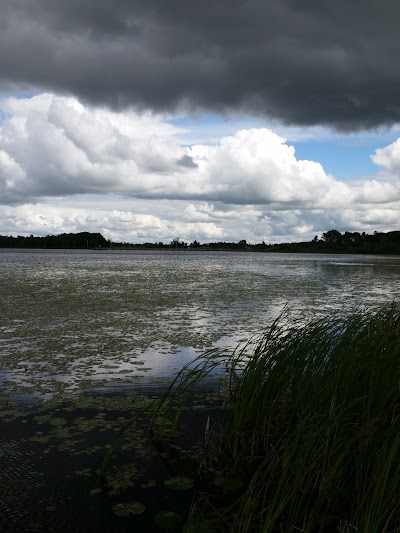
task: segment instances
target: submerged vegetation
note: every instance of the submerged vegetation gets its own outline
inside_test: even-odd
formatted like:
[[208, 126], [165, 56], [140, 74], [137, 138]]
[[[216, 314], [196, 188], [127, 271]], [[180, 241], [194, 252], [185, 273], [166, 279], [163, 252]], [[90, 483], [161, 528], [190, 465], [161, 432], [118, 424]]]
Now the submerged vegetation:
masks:
[[180, 372], [158, 408], [155, 417], [162, 421], [158, 438], [173, 441], [182, 407], [193, 390], [212, 372], [219, 368], [228, 370], [221, 393], [224, 409], [214, 420], [210, 415], [203, 431], [203, 452], [199, 459], [191, 516], [186, 531], [279, 532], [346, 532], [379, 533], [399, 531], [400, 513], [400, 308], [393, 304], [390, 308], [372, 312], [359, 312], [345, 318], [327, 317], [304, 325], [290, 326], [280, 317], [257, 341], [246, 344], [228, 357], [220, 351], [207, 352]]

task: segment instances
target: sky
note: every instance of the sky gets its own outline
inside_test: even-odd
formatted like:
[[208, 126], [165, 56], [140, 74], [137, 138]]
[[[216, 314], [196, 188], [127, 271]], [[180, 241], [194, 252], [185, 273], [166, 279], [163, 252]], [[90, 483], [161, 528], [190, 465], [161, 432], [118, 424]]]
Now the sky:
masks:
[[399, 230], [400, 211], [400, 3], [395, 0], [335, 0], [214, 0], [210, 2], [179, 0], [0, 0], [0, 235], [43, 235], [85, 231], [99, 232], [112, 241], [167, 243], [177, 237], [187, 242], [240, 241], [273, 243], [310, 240], [331, 229], [366, 232]]

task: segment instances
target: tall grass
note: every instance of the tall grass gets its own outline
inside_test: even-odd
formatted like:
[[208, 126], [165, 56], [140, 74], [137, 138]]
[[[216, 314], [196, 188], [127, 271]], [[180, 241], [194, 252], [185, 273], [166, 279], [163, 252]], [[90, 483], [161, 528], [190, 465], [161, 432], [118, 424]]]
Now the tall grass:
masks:
[[202, 466], [222, 475], [239, 477], [245, 481], [245, 488], [230, 507], [221, 508], [218, 490], [210, 486], [207, 505], [194, 504], [195, 509], [202, 509], [203, 518], [214, 519], [214, 529], [235, 532], [334, 532], [388, 533], [400, 530], [400, 311], [394, 304], [390, 307], [373, 312], [358, 312], [346, 318], [327, 317], [302, 326], [289, 327], [283, 320], [278, 320], [254, 343], [249, 343], [229, 356], [217, 351], [204, 354], [179, 374], [159, 408], [166, 416], [172, 406], [182, 403], [194, 385], [216, 368], [226, 366], [228, 370], [225, 392], [226, 403], [224, 417], [220, 430], [207, 439]]

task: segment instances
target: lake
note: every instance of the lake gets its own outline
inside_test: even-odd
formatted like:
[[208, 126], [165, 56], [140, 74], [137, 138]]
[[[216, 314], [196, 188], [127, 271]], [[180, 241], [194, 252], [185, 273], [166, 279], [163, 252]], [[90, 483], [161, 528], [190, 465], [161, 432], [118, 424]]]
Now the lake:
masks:
[[[154, 406], [177, 371], [187, 362], [208, 348], [219, 347], [232, 350], [239, 341], [260, 333], [288, 306], [290, 320], [301, 321], [333, 313], [343, 314], [400, 299], [400, 257], [194, 252], [181, 252], [0, 250], [0, 531], [85, 531], [89, 533], [101, 531], [160, 531], [159, 518], [176, 516], [182, 523], [187, 520], [196, 489], [172, 491], [170, 483], [182, 474], [195, 480], [201, 460], [206, 427], [218, 427], [225, 399], [212, 388], [202, 388], [191, 397], [191, 409], [183, 412], [176, 448], [161, 447], [149, 429]], [[107, 451], [127, 424], [130, 429], [123, 433], [118, 447], [100, 480], [99, 469]], [[179, 524], [173, 531], [183, 531]]]
[[3, 394], [25, 398], [36, 396], [48, 397], [104, 387], [125, 387], [133, 382], [137, 388], [162, 386], [188, 361], [206, 349], [218, 346], [231, 349], [241, 340], [261, 332], [287, 305], [291, 317], [308, 319], [330, 313], [345, 313], [390, 302], [400, 297], [400, 257], [341, 255], [273, 254], [256, 253], [127, 251], [11, 250], [2, 249], [0, 253], [0, 378]]

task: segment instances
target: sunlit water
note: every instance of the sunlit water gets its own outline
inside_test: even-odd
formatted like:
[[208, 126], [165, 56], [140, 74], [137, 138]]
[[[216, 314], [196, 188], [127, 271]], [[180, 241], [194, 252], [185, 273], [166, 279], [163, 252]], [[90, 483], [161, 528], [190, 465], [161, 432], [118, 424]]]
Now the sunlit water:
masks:
[[116, 387], [131, 384], [137, 388], [150, 383], [154, 386], [168, 379], [189, 360], [206, 349], [218, 346], [232, 348], [240, 340], [261, 332], [288, 305], [292, 318], [301, 317], [307, 318], [332, 313], [342, 313], [390, 302], [400, 297], [400, 258], [374, 256], [190, 252], [44, 251], [38, 250], [22, 251], [0, 250], [0, 380], [4, 394], [61, 394], [106, 385]]

